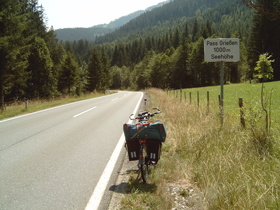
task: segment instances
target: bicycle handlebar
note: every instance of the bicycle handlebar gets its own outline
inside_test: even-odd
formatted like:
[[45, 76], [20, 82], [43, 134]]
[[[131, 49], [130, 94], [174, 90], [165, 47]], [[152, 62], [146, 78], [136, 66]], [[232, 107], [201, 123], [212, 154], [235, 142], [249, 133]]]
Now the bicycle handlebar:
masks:
[[138, 113], [138, 116], [134, 118], [131, 117], [135, 114], [131, 114], [129, 118], [132, 120], [134, 120], [138, 119], [139, 121], [148, 120], [150, 119], [148, 118], [155, 116], [157, 114], [161, 113], [161, 110], [158, 108], [152, 108], [157, 110], [158, 111], [151, 113], [147, 111], [145, 111]]

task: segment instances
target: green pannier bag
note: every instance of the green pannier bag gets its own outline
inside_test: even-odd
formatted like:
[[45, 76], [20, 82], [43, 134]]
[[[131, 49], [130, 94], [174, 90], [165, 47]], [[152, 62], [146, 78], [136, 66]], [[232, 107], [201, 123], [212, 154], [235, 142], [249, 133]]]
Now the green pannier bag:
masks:
[[132, 124], [124, 124], [123, 127], [124, 132], [126, 140], [135, 139], [150, 139], [159, 140], [162, 142], [164, 142], [166, 138], [166, 130], [164, 124], [159, 122], [155, 122], [155, 123], [146, 124], [142, 123]]

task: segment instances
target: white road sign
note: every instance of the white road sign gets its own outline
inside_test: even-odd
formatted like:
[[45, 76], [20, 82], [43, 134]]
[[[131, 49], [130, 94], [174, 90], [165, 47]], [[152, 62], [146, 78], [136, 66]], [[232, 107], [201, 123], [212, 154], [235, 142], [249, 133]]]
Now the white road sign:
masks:
[[218, 62], [222, 61], [227, 62], [236, 62], [240, 61], [240, 43], [239, 38], [220, 38], [216, 39], [205, 39], [204, 42], [204, 57], [206, 62]]

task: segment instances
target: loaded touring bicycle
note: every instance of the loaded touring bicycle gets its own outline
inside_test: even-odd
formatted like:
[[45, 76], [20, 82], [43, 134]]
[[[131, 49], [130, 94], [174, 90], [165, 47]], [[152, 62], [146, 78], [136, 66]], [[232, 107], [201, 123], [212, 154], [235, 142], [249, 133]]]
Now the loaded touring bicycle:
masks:
[[128, 154], [129, 161], [138, 161], [138, 167], [142, 178], [144, 183], [146, 183], [149, 171], [149, 166], [155, 166], [160, 158], [162, 142], [164, 142], [166, 137], [166, 130], [164, 124], [160, 122], [156, 121], [152, 121], [149, 119], [162, 111], [158, 108], [152, 108], [158, 111], [152, 112], [145, 111], [138, 113], [137, 117], [133, 118], [133, 114], [129, 115], [131, 120], [139, 120], [134, 124], [124, 124], [123, 128], [126, 140], [126, 144], [125, 144]]

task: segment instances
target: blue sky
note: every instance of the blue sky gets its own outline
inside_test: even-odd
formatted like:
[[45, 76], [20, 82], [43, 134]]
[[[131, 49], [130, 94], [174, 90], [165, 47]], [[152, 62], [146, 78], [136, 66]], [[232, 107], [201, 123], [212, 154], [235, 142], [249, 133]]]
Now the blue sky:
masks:
[[109, 22], [134, 12], [138, 10], [143, 10], [149, 7], [158, 4], [167, 0], [38, 0], [39, 5], [43, 6], [47, 20], [47, 27], [53, 26], [55, 30], [56, 29], [62, 28], [85, 27], [89, 27], [100, 24], [109, 23]]

